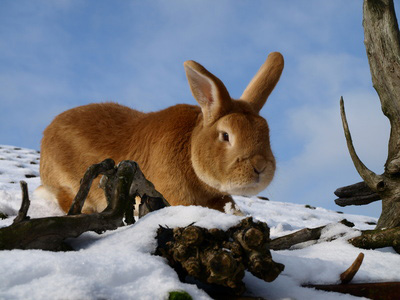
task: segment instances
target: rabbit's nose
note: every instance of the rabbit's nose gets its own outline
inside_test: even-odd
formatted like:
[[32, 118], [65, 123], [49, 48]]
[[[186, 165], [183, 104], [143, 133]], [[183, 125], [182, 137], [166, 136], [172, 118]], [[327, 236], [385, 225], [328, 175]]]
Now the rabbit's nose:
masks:
[[255, 155], [255, 156], [251, 158], [251, 163], [253, 167], [254, 171], [257, 175], [261, 174], [266, 168], [267, 166], [267, 162], [265, 158], [260, 155]]

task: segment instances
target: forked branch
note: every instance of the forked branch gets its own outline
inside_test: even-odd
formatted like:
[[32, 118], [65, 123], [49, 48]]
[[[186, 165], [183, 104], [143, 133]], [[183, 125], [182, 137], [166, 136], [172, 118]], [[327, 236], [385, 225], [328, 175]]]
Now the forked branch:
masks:
[[363, 180], [362, 182], [339, 188], [334, 192], [335, 195], [339, 197], [339, 198], [335, 200], [336, 204], [343, 207], [350, 205], [365, 205], [377, 201], [381, 200], [381, 196], [377, 193], [371, 190], [366, 184]]

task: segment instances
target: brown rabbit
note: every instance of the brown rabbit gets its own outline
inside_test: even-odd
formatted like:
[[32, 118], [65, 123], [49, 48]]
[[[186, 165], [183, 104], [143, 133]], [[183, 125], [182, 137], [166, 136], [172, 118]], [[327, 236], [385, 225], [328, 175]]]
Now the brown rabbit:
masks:
[[[59, 114], [45, 130], [41, 145], [40, 174], [43, 188], [54, 196], [64, 211], [68, 210], [79, 187], [80, 180], [88, 166], [110, 157], [116, 162], [129, 159], [137, 162], [146, 176], [164, 196], [171, 205], [199, 205], [223, 211], [225, 204], [233, 202], [229, 195], [254, 195], [265, 189], [272, 179], [275, 171], [275, 160], [270, 148], [269, 129], [266, 120], [258, 114], [281, 76], [284, 63], [282, 55], [276, 52], [270, 54], [265, 62], [248, 86], [239, 100], [233, 100], [222, 82], [198, 63], [187, 60], [184, 65], [191, 90], [200, 107], [191, 105], [179, 104], [157, 112], [143, 113], [115, 103], [91, 104], [74, 108]], [[83, 209], [86, 213], [100, 211], [106, 207], [106, 201], [102, 190], [98, 188], [97, 179], [94, 183]]]

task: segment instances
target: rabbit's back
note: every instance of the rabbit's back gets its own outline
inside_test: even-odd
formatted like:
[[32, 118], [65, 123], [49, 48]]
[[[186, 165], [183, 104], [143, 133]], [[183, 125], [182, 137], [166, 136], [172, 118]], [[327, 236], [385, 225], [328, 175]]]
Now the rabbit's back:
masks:
[[[192, 129], [196, 124], [200, 108], [190, 105], [177, 105], [158, 112], [150, 113], [143, 113], [115, 103], [100, 103], [82, 106], [69, 110], [57, 116], [49, 126], [45, 129], [41, 146], [41, 156], [40, 173], [43, 187], [55, 196], [64, 211], [68, 210], [79, 187], [80, 180], [88, 167], [107, 158], [111, 158], [117, 163], [123, 160], [133, 160], [137, 162], [148, 179], [153, 182], [158, 190], [163, 191], [164, 196], [174, 205], [174, 199], [186, 199], [186, 203], [175, 204], [194, 204], [192, 199], [204, 196], [186, 192], [194, 189], [186, 185], [198, 185], [197, 179], [191, 168], [189, 148]], [[102, 189], [97, 188], [99, 179], [95, 179], [83, 211], [99, 211], [105, 207], [105, 200]], [[179, 196], [180, 192], [190, 197]]]
[[[137, 122], [147, 114], [145, 114], [115, 103], [102, 103], [98, 104], [91, 104], [74, 108], [66, 111], [57, 116], [45, 130], [41, 144], [41, 152], [40, 173], [43, 187], [55, 196], [63, 209], [67, 211], [79, 187], [79, 182], [88, 166], [99, 162], [108, 157], [117, 158], [124, 157], [128, 151], [127, 147], [130, 142], [130, 129]], [[87, 210], [95, 210], [95, 203], [89, 206], [91, 199], [100, 198], [102, 203], [104, 196], [93, 188], [88, 200]], [[93, 209], [88, 208], [93, 205]], [[93, 185], [97, 185], [97, 181]], [[105, 206], [105, 203], [100, 206]]]

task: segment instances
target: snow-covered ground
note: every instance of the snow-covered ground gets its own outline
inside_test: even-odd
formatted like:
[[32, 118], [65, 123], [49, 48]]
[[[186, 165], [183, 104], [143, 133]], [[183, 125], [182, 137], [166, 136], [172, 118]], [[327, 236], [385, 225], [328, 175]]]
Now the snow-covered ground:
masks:
[[[166, 225], [170, 227], [185, 226], [194, 222], [199, 226], [210, 228], [216, 227], [226, 229], [239, 222], [241, 218], [200, 207], [176, 207], [166, 208], [148, 215], [133, 225], [99, 235], [95, 233], [86, 233], [72, 242], [76, 252], [53, 252], [34, 250], [26, 250], [0, 251], [0, 299], [165, 299], [171, 290], [185, 290], [195, 299], [211, 299], [207, 294], [193, 285], [180, 282], [176, 274], [161, 257], [151, 255], [156, 246], [155, 235], [159, 225]], [[273, 283], [266, 283], [247, 272], [244, 279], [249, 295], [273, 299], [361, 299], [353, 296], [318, 291], [300, 286], [307, 283], [320, 284], [333, 284], [339, 282], [339, 275], [350, 266], [361, 250], [346, 243], [346, 239], [360, 234], [355, 230], [341, 225], [332, 225], [326, 229], [319, 243], [294, 250], [272, 251], [273, 259], [285, 265], [285, 270]], [[30, 192], [31, 206], [29, 214], [32, 218], [62, 214], [57, 206], [33, 194], [34, 189], [40, 184], [39, 171], [39, 155], [38, 151], [8, 146], [0, 146], [0, 212], [7, 214], [9, 218], [0, 221], [0, 227], [9, 225], [19, 209], [21, 198], [19, 180], [27, 180]], [[308, 208], [302, 205], [261, 200], [257, 198], [236, 197], [235, 199], [242, 211], [261, 221], [267, 222], [271, 229], [271, 238], [284, 235], [306, 227], [315, 227], [339, 221], [345, 218], [354, 223], [357, 229], [371, 229], [375, 226], [366, 224], [376, 222], [374, 218], [362, 216], [343, 214], [321, 208]], [[364, 262], [352, 282], [399, 281], [400, 256], [390, 248], [378, 250], [362, 250], [365, 255]], [[334, 241], [329, 241], [331, 236], [342, 236]]]

